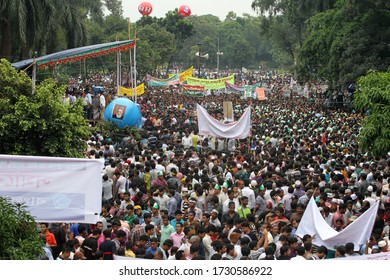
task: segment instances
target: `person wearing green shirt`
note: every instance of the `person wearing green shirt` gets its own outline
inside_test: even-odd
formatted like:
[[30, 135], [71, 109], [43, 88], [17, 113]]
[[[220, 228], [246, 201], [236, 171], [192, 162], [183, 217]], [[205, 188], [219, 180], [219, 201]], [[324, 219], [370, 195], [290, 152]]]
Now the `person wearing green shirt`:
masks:
[[170, 239], [170, 235], [175, 232], [176, 232], [176, 229], [170, 224], [169, 219], [167, 215], [166, 215], [162, 217], [162, 223], [160, 231], [161, 236], [160, 237], [160, 246], [163, 246], [165, 240]]
[[132, 204], [128, 204], [125, 209], [124, 214], [125, 212], [124, 221], [128, 223], [131, 229], [133, 226], [133, 221], [136, 216], [134, 213], [134, 206]]
[[247, 207], [248, 203], [248, 197], [246, 196], [242, 196], [241, 199], [241, 205], [238, 207], [237, 212], [240, 217], [241, 218], [247, 220], [247, 215], [251, 214], [251, 211], [249, 207]]

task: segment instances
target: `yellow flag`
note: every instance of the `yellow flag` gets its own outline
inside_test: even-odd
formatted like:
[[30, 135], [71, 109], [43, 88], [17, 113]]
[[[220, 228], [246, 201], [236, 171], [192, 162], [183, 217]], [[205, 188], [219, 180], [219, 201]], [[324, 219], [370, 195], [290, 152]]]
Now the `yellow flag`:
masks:
[[[181, 73], [179, 73], [180, 82], [184, 82], [188, 77], [192, 77], [193, 70], [193, 66], [191, 67], [185, 71]], [[173, 76], [175, 74], [169, 74], [168, 77], [169, 78]]]
[[[132, 96], [133, 94], [133, 89], [131, 88], [120, 87], [120, 89], [118, 93], [118, 96], [124, 96], [122, 95], [126, 94], [126, 96]], [[139, 96], [145, 93], [145, 87], [143, 82], [142, 84], [138, 85], [135, 90], [137, 94], [137, 96]]]

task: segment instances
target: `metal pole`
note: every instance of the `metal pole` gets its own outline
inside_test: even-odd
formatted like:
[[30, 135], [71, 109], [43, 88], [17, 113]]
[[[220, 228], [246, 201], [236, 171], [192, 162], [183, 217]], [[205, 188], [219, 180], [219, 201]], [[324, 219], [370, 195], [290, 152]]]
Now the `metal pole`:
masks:
[[132, 90], [132, 94], [131, 98], [134, 102], [134, 89], [133, 91], [134, 86], [133, 75], [133, 69], [132, 52], [130, 48], [129, 50], [130, 66], [130, 81]]
[[121, 76], [120, 69], [120, 65], [121, 61], [120, 56], [120, 52], [118, 52], [117, 55], [117, 94], [120, 95], [120, 84], [121, 86], [120, 77]]
[[217, 51], [217, 76], [219, 76], [219, 54], [220, 56], [219, 47], [219, 38], [218, 36]]
[[135, 103], [137, 103], [137, 95], [138, 95], [136, 90], [137, 82], [137, 78], [136, 61], [136, 34], [134, 40], [135, 40], [134, 51], [134, 83], [135, 99]]
[[200, 71], [200, 64], [201, 50], [201, 43], [198, 43], [198, 51], [199, 49], [198, 56], [198, 77], [199, 79], [201, 74]]

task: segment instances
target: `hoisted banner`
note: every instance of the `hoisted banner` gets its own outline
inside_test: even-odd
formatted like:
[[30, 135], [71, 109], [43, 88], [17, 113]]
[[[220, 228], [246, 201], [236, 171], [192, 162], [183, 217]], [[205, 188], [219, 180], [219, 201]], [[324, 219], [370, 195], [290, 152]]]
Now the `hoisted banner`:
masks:
[[306, 234], [313, 236], [313, 244], [320, 246], [324, 245], [326, 247], [333, 250], [335, 246], [341, 245], [350, 242], [354, 244], [354, 250], [358, 251], [361, 245], [365, 244], [371, 234], [376, 218], [379, 203], [378, 201], [344, 229], [339, 232], [329, 226], [322, 216], [315, 202], [313, 196], [310, 200], [302, 217], [296, 232], [296, 235], [302, 238]]
[[94, 224], [98, 221], [101, 210], [102, 184], [101, 174], [102, 166], [101, 161], [90, 159], [26, 156], [0, 155], [0, 196], [7, 198], [13, 203], [23, 203], [37, 222], [63, 222], [67, 223], [72, 222]]
[[245, 87], [236, 86], [236, 85], [228, 83], [229, 82], [225, 82], [225, 85], [227, 89], [229, 89], [240, 92], [244, 92], [245, 91]]
[[[122, 96], [126, 94], [126, 96], [132, 96], [133, 94], [133, 89], [131, 88], [126, 88], [121, 86], [119, 92], [118, 91], [118, 96]], [[136, 91], [137, 96], [139, 96], [145, 93], [145, 87], [144, 83], [142, 83], [135, 88], [135, 93]]]
[[[192, 77], [193, 73], [193, 66], [191, 67], [185, 71], [178, 74], [180, 79], [180, 83], [181, 81], [182, 83], [187, 80], [188, 77]], [[176, 74], [170, 74], [169, 73], [168, 78], [170, 78]]]
[[201, 79], [192, 77], [188, 77], [187, 80], [187, 84], [190, 85], [200, 86], [204, 86], [206, 90], [211, 89], [209, 90], [224, 89], [225, 87], [225, 82], [227, 82], [231, 84], [234, 84], [234, 75], [233, 75], [218, 79]]
[[219, 121], [208, 114], [205, 108], [197, 104], [197, 113], [198, 123], [199, 135], [208, 135], [218, 137], [234, 139], [244, 139], [250, 135], [251, 127], [251, 107], [247, 108], [244, 113], [241, 117], [237, 122], [228, 123], [224, 123]]
[[195, 86], [184, 84], [183, 87], [183, 89], [190, 91], [204, 91], [205, 89], [205, 87], [203, 86]]
[[268, 99], [267, 98], [265, 95], [265, 91], [264, 88], [256, 88], [255, 92], [257, 95], [257, 99], [261, 101], [264, 100]]
[[178, 74], [176, 74], [171, 77], [167, 79], [161, 79], [153, 77], [147, 74], [148, 86], [159, 86], [161, 87], [175, 85], [180, 84], [180, 79]]

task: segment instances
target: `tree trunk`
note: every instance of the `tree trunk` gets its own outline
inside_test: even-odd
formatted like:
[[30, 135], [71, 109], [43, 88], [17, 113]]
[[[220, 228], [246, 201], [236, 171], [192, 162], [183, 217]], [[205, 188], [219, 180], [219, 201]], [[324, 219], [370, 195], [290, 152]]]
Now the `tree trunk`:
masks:
[[12, 34], [11, 27], [7, 19], [2, 18], [1, 20], [0, 18], [0, 32], [1, 36], [0, 45], [0, 58], [5, 58], [10, 61], [12, 61], [13, 57], [11, 56], [12, 52]]

